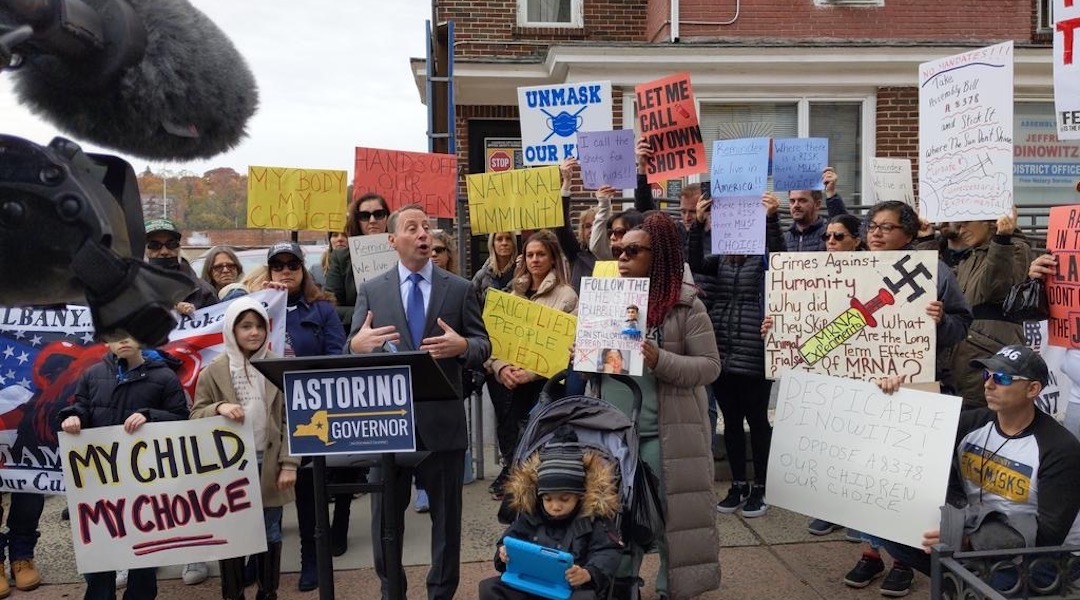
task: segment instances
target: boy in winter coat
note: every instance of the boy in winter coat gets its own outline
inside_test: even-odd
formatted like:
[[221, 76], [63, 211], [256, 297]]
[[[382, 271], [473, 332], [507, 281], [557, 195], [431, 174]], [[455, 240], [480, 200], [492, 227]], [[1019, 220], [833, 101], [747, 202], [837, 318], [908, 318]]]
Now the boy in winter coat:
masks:
[[[614, 466], [592, 452], [582, 453], [574, 439], [565, 436], [568, 441], [553, 441], [511, 471], [506, 488], [510, 507], [518, 515], [503, 535], [572, 553], [575, 564], [566, 571], [567, 582], [575, 589], [570, 600], [590, 600], [602, 597], [619, 562], [623, 547], [619, 533], [613, 520], [621, 507]], [[481, 581], [479, 585], [479, 600], [529, 600], [536, 597], [514, 589], [502, 583], [498, 576]], [[508, 557], [500, 539], [494, 565], [499, 572], [505, 571]]]
[[[58, 416], [63, 432], [75, 435], [85, 428], [122, 425], [127, 433], [132, 434], [146, 422], [186, 420], [188, 412], [186, 396], [174, 369], [180, 363], [167, 355], [154, 350], [143, 350], [137, 341], [124, 332], [106, 337], [109, 353], [97, 364], [91, 367], [82, 375], [76, 389], [74, 403], [60, 411]], [[157, 594], [156, 568], [130, 569], [124, 600], [154, 599]], [[115, 598], [116, 571], [86, 573], [85, 599]]]

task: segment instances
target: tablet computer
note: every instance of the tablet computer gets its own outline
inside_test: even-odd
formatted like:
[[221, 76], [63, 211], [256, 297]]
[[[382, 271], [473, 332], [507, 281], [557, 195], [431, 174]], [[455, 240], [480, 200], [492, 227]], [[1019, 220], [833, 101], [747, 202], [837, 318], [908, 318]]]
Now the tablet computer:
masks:
[[509, 560], [506, 565], [506, 569], [501, 577], [501, 581], [512, 588], [534, 595], [553, 600], [569, 600], [573, 590], [566, 579], [566, 572], [574, 563], [571, 553], [538, 545], [534, 543], [506, 536], [503, 541]]

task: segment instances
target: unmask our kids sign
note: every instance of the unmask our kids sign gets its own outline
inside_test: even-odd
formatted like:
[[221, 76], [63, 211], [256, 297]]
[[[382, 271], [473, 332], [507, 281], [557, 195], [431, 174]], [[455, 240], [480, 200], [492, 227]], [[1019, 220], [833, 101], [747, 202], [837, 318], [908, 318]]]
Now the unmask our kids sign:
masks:
[[518, 88], [518, 96], [524, 165], [530, 166], [559, 164], [566, 157], [577, 157], [577, 132], [611, 131], [613, 106], [610, 81], [567, 83], [544, 86]]

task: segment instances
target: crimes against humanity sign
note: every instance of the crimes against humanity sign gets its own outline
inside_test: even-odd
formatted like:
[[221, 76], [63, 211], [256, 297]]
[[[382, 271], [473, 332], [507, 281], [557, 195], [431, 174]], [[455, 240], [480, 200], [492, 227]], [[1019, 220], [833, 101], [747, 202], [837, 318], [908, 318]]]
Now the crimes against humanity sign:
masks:
[[398, 452], [411, 452], [416, 450], [415, 420], [411, 371], [408, 366], [364, 367], [334, 370], [289, 371], [284, 374], [284, 393], [286, 402], [289, 451], [293, 456]]
[[60, 432], [59, 439], [76, 561], [79, 573], [173, 565], [253, 554], [266, 551], [260, 482], [251, 427], [216, 417], [203, 419], [146, 424], [130, 435], [120, 426], [85, 429], [76, 436]]

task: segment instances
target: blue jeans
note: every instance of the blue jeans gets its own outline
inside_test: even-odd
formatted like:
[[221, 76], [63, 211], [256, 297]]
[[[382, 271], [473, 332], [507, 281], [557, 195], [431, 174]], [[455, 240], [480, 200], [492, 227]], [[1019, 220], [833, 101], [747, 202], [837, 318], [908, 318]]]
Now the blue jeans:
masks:
[[[11, 497], [10, 510], [7, 516], [7, 532], [0, 535], [0, 562], [5, 561], [5, 552], [9, 551], [11, 560], [29, 560], [34, 558], [34, 552], [37, 540], [40, 535], [38, 528], [39, 521], [44, 507], [44, 495], [18, 492], [12, 492]], [[0, 505], [0, 520], [3, 520], [3, 509]]]
[[[156, 597], [158, 590], [156, 572], [156, 568], [130, 569], [128, 576], [128, 582], [123, 595], [124, 600], [151, 600]], [[85, 574], [84, 578], [87, 583], [84, 600], [116, 600], [116, 571], [105, 571]]]
[[266, 540], [268, 544], [272, 544], [281, 542], [283, 538], [282, 533], [282, 525], [283, 507], [264, 507], [263, 511], [264, 515], [264, 525]]

